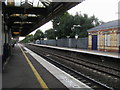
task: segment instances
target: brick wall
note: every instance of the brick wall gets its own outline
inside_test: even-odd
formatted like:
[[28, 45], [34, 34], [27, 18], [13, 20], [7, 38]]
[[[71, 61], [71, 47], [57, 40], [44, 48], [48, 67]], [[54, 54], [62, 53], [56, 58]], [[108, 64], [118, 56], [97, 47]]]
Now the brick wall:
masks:
[[106, 30], [100, 30], [96, 32], [97, 31], [87, 32], [89, 33], [88, 40], [88, 48], [91, 49], [92, 49], [92, 35], [96, 35], [94, 34], [97, 33], [98, 39], [98, 50], [103, 51], [118, 52], [119, 51], [118, 38], [119, 40], [118, 35], [118, 28], [114, 29], [108, 29], [108, 32], [106, 28]]

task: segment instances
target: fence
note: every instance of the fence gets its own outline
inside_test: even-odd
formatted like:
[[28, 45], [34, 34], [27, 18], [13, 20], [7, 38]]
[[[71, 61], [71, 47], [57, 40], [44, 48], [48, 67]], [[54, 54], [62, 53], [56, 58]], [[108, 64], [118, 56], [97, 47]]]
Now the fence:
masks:
[[88, 38], [78, 38], [80, 39], [71, 38], [67, 39], [69, 38], [65, 39], [61, 39], [53, 40], [40, 40], [39, 44], [48, 45], [56, 46], [63, 47], [76, 48], [87, 49], [88, 47]]

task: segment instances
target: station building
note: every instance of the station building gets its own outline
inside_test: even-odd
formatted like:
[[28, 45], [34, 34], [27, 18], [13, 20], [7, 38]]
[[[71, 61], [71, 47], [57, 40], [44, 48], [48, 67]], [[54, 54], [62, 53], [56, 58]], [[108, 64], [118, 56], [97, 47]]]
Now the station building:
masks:
[[120, 52], [120, 20], [114, 20], [116, 21], [111, 21], [95, 27], [88, 30], [88, 48], [94, 50], [105, 51], [116, 52]]

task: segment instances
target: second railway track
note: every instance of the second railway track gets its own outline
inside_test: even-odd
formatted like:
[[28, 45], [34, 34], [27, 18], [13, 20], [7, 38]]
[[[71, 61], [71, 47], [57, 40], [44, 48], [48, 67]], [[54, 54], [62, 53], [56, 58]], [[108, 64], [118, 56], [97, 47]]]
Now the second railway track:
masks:
[[[107, 89], [115, 89], [120, 88], [118, 83], [120, 83], [120, 73], [119, 69], [115, 69], [110, 67], [110, 68], [106, 66], [98, 65], [100, 64], [92, 63], [87, 61], [85, 62], [82, 58], [80, 61], [80, 58], [76, 58], [68, 57], [63, 55], [59, 55], [54, 52], [53, 54], [53, 52], [49, 52], [49, 49], [47, 52], [46, 48], [44, 51], [43, 47], [41, 50], [39, 47], [32, 46], [28, 46], [28, 48], [29, 48], [35, 52], [43, 57], [48, 59], [49, 61], [53, 63], [57, 66], [63, 69], [64, 66], [64, 72], [65, 70], [67, 73], [67, 71], [71, 73], [71, 72], [76, 73], [77, 73], [75, 76], [75, 74], [72, 76], [77, 77], [78, 81], [79, 80], [81, 79], [80, 78], [78, 74], [80, 74], [85, 77], [86, 75], [87, 79], [94, 81], [94, 84], [96, 83], [97, 85], [92, 85], [91, 85], [91, 81], [89, 84], [89, 82], [85, 80], [81, 80], [83, 82], [87, 82], [88, 86], [90, 86], [93, 88], [95, 88], [95, 87], [96, 86], [96, 88], [98, 88], [102, 87], [101, 86]], [[67, 68], [70, 70], [66, 70], [65, 68]], [[50, 61], [51, 60], [53, 61]]]

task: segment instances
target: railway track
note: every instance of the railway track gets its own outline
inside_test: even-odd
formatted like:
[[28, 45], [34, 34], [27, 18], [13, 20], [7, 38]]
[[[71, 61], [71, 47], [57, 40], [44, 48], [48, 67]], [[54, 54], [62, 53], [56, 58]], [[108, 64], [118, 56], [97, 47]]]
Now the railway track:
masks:
[[66, 60], [73, 62], [77, 64], [85, 66], [95, 70], [109, 74], [116, 77], [120, 78], [120, 70], [118, 69], [106, 66], [95, 63], [91, 62], [78, 58], [67, 56], [65, 56], [57, 54], [51, 52], [47, 52], [45, 51], [43, 52], [50, 54], [48, 55], [53, 55], [58, 57], [63, 58]]
[[[83, 68], [90, 69], [92, 72], [101, 74], [101, 73], [105, 75], [107, 75], [114, 80], [113, 78], [117, 79], [118, 80], [120, 78], [119, 73], [120, 73], [118, 69], [115, 69], [110, 67], [99, 65], [95, 63], [88, 62], [88, 61], [86, 62], [82, 59], [69, 57], [61, 55], [59, 55], [55, 53], [46, 51], [42, 49], [43, 50], [39, 49], [39, 51], [37, 46], [36, 50], [34, 47], [34, 49], [32, 48], [33, 51], [45, 58], [54, 64], [68, 73], [71, 73], [69, 74], [73, 73], [73, 76], [84, 83], [85, 83], [89, 86], [93, 88], [96, 88], [94, 87], [99, 88], [110, 89], [114, 89], [115, 87], [114, 85], [113, 88], [110, 84], [110, 86], [105, 83], [103, 85], [103, 81], [101, 84], [101, 81], [91, 78], [90, 76], [85, 74], [86, 73], [82, 73], [77, 69], [76, 68], [77, 66], [81, 68], [81, 67]], [[80, 76], [82, 76], [82, 78], [83, 80], [81, 80]], [[86, 77], [87, 79], [86, 81], [85, 79]], [[117, 75], [116, 73], [117, 71]], [[91, 83], [92, 81], [92, 85]], [[43, 53], [40, 53], [41, 52]], [[83, 78], [84, 76], [84, 79]]]
[[114, 76], [118, 78], [120, 78], [120, 69], [118, 69], [106, 66], [98, 64], [99, 63], [94, 63], [83, 59], [81, 58], [72, 57], [58, 54], [52, 52], [44, 51], [46, 50], [41, 50], [41, 51], [46, 53], [47, 54], [54, 56], [56, 56], [60, 58], [64, 58], [64, 59], [72, 62], [86, 67], [96, 70], [100, 72], [106, 73], [112, 76]]
[[[66, 55], [59, 53], [56, 54], [59, 55], [59, 54], [63, 56], [71, 58], [76, 60], [79, 61], [79, 60], [84, 62], [87, 63], [94, 65], [95, 65], [106, 68], [112, 70], [114, 70], [120, 72], [120, 67], [119, 69], [111, 66], [109, 66], [95, 62], [90, 62], [92, 61], [88, 60], [78, 57], [72, 57], [74, 56], [71, 57], [70, 55]], [[51, 51], [50, 53], [52, 53]], [[103, 57], [102, 56], [102, 58], [103, 58]]]
[[58, 67], [71, 75], [81, 81], [89, 86], [94, 89], [101, 88], [99, 89], [107, 90], [111, 90], [114, 88], [109, 87], [104, 84], [100, 83], [89, 77], [84, 75], [84, 74], [81, 73], [71, 68], [66, 66], [66, 65], [60, 63], [53, 59], [49, 57], [45, 57], [44, 55], [40, 55], [46, 59], [50, 62]]

